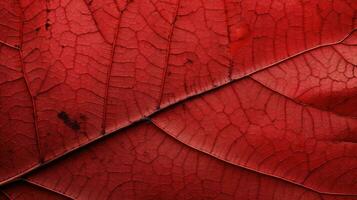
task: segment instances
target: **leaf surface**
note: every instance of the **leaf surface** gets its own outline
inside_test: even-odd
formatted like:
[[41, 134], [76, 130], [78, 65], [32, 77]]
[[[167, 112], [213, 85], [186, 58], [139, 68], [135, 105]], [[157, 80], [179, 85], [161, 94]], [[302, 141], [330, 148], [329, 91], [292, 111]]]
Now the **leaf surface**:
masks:
[[[298, 195], [293, 198], [354, 198], [356, 194], [357, 162], [356, 134], [357, 128], [357, 46], [357, 4], [352, 0], [319, 1], [217, 0], [164, 0], [127, 0], [49, 0], [12, 0], [0, 2], [0, 184], [4, 186], [17, 179], [26, 181], [13, 183], [15, 190], [31, 193], [37, 190], [64, 194], [63, 198], [115, 198], [128, 189], [128, 199], [156, 198], [160, 199], [180, 198], [208, 199], [212, 198], [233, 199], [244, 193], [240, 182], [250, 182], [251, 199], [283, 199], [286, 190]], [[177, 166], [171, 166], [181, 155], [164, 154], [156, 175], [145, 172], [146, 168], [155, 170], [156, 158], [144, 163], [128, 162], [140, 158], [136, 149], [142, 148], [155, 155], [159, 153], [157, 142], [166, 140], [172, 142], [172, 151], [184, 149], [195, 157], [197, 165], [204, 163], [215, 163], [210, 172], [218, 174], [215, 178], [199, 177], [197, 169], [187, 169], [198, 189], [187, 190], [186, 182], [192, 180], [184, 174], [176, 174], [176, 168], [192, 167], [189, 162], [183, 161]], [[97, 151], [111, 161], [129, 167], [124, 173], [110, 163], [104, 166], [95, 163], [89, 171], [77, 166], [93, 162], [86, 157]], [[96, 169], [104, 181], [108, 181], [106, 168], [119, 170], [117, 179], [102, 184], [103, 193], [96, 193], [95, 186], [87, 182], [96, 181]], [[107, 137], [112, 134], [131, 135], [136, 139], [143, 137], [143, 142], [132, 144], [130, 150], [113, 144], [130, 141], [127, 136]], [[78, 179], [85, 182], [74, 186], [66, 182], [59, 186], [47, 179], [58, 179], [59, 174], [65, 179]], [[64, 175], [57, 173], [73, 165], [78, 167], [80, 177], [72, 177], [72, 173]], [[182, 192], [171, 188], [173, 183], [161, 179], [166, 176], [180, 179]], [[223, 180], [222, 169], [229, 168], [239, 181]], [[260, 189], [263, 182], [282, 197], [275, 197], [274, 193]], [[235, 190], [224, 191], [222, 184], [235, 185]], [[134, 168], [142, 179], [133, 178]], [[205, 177], [210, 175], [202, 166], [201, 172]], [[129, 180], [122, 188], [121, 178]], [[126, 154], [133, 156], [127, 162], [124, 158]], [[112, 155], [117, 151], [123, 151], [123, 155]], [[112, 144], [112, 149], [100, 147]], [[148, 183], [151, 189], [142, 189]]]
[[61, 200], [68, 200], [72, 199], [63, 195], [50, 190], [48, 190], [30, 183], [26, 182], [17, 182], [16, 184], [12, 184], [5, 187], [0, 195], [1, 199], [8, 200], [35, 200], [42, 199]]
[[128, 129], [121, 133], [105, 139], [101, 142], [93, 145], [84, 151], [75, 153], [71, 157], [32, 175], [28, 181], [58, 192], [75, 199], [199, 199], [310, 199], [357, 199], [356, 196], [323, 193], [315, 191], [302, 185], [287, 182], [283, 180], [245, 169], [229, 163], [222, 161], [200, 151], [193, 149], [171, 137], [161, 130], [151, 124], [145, 123]]

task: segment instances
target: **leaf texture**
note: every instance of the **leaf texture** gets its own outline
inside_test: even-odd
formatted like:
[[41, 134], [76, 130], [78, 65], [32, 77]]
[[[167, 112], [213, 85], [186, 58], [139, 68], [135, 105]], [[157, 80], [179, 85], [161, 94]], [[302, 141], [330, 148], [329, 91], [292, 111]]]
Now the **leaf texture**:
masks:
[[0, 172], [1, 198], [21, 199], [23, 195], [30, 194], [31, 198], [68, 199], [203, 199], [357, 199], [357, 71], [357, 3], [352, 0], [271, 1], [267, 0], [108, 0], [10, 0], [0, 2]]
[[70, 200], [71, 198], [64, 196], [53, 191], [47, 190], [41, 187], [39, 187], [35, 185], [24, 182], [18, 182], [15, 184], [13, 184], [5, 187], [3, 191], [3, 195], [1, 199], [8, 200], [14, 200], [12, 199], [19, 200], [33, 200], [43, 199], [64, 200]]

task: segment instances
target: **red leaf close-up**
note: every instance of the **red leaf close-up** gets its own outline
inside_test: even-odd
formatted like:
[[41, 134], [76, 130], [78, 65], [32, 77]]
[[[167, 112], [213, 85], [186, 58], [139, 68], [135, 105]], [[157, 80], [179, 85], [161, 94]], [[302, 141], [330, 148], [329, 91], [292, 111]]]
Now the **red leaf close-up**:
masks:
[[104, 199], [123, 200], [354, 200], [357, 196], [357, 0], [5, 0], [0, 2], [0, 200], [71, 200]]

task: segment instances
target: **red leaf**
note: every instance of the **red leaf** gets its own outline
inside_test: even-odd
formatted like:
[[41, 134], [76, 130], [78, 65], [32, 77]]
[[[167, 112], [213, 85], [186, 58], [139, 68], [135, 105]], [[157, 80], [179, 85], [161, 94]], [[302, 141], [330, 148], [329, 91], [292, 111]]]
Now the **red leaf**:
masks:
[[6, 186], [3, 190], [3, 197], [2, 197], [0, 192], [0, 195], [1, 199], [10, 200], [35, 200], [42, 199], [61, 200], [68, 200], [72, 198], [67, 197], [50, 190], [44, 189], [43, 187], [39, 187], [33, 184], [32, 184], [25, 182], [17, 182], [17, 183]]
[[320, 195], [324, 198], [357, 199], [357, 196], [342, 196], [325, 194], [321, 192], [314, 191], [302, 185], [258, 173], [216, 159], [210, 155], [193, 149], [184, 144], [179, 142], [152, 125], [143, 123], [97, 143], [83, 151], [74, 154], [70, 157], [36, 173], [28, 181], [59, 192], [76, 199], [188, 199], [320, 199]]
[[[313, 199], [356, 198], [357, 154], [357, 74], [355, 70], [357, 63], [357, 4], [352, 0], [318, 1], [220, 0], [170, 0], [164, 1], [140, 0], [84, 0], [73, 1], [9, 0], [0, 3], [0, 185], [13, 184], [2, 190], [4, 198], [25, 194], [42, 195], [43, 191], [65, 198], [94, 199], [117, 198], [138, 199]], [[12, 188], [13, 195], [8, 195], [8, 188]], [[120, 134], [105, 139], [109, 134]]]
[[249, 78], [237, 82], [221, 89], [165, 111], [154, 117], [153, 122], [181, 142], [210, 155], [238, 166], [275, 177], [279, 177], [295, 183], [300, 184], [322, 193], [334, 193], [353, 194], [357, 189], [356, 179], [357, 153], [356, 143], [357, 119], [342, 117], [306, 106], [302, 106], [287, 98], [273, 92], [253, 79]]

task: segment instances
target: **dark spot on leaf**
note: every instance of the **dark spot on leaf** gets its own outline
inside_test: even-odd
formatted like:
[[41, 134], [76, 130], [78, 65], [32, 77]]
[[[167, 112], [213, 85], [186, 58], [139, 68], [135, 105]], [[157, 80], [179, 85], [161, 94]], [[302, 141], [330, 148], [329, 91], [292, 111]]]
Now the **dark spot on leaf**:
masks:
[[58, 118], [63, 120], [64, 121], [70, 120], [69, 119], [69, 117], [67, 113], [63, 111], [61, 111], [61, 112], [57, 114], [57, 116]]
[[193, 60], [192, 60], [188, 58], [187, 57], [186, 64], [191, 64], [189, 65], [193, 64]]
[[67, 113], [63, 111], [62, 111], [57, 114], [57, 117], [62, 120], [65, 125], [69, 127], [73, 130], [76, 131], [80, 130], [80, 125], [78, 121], [76, 120], [71, 119]]
[[38, 27], [34, 30], [37, 32], [39, 32], [41, 28], [39, 27]]
[[80, 127], [79, 123], [75, 120], [73, 120], [71, 124], [70, 123], [70, 127], [74, 130], [77, 131], [81, 128]]
[[45, 29], [48, 30], [51, 25], [48, 19], [45, 24]]
[[169, 70], [167, 73], [168, 77], [169, 76], [172, 74]]

